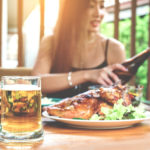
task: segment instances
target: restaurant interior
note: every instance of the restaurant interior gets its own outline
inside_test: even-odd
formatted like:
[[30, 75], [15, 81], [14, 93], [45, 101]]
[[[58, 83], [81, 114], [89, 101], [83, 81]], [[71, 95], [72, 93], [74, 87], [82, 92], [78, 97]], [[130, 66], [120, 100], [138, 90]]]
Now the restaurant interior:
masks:
[[[143, 57], [143, 52], [147, 53], [145, 56], [144, 60], [138, 67], [133, 78], [129, 81], [127, 85], [134, 85], [137, 91], [127, 91], [126, 85], [116, 85], [104, 88], [94, 89], [87, 91], [87, 93], [81, 93], [75, 97], [63, 99], [48, 97], [45, 93], [41, 93], [41, 119], [43, 130], [43, 139], [39, 141], [25, 142], [17, 142], [13, 143], [5, 142], [4, 143], [0, 133], [0, 149], [4, 150], [7, 149], [16, 150], [20, 149], [47, 150], [51, 149], [56, 150], [74, 150], [78, 149], [87, 150], [122, 150], [126, 149], [139, 150], [148, 150], [150, 147], [150, 80], [150, 58], [148, 58], [150, 49], [150, 0], [104, 0], [104, 5], [106, 13], [100, 29], [99, 27], [100, 32], [123, 43], [125, 45], [127, 61], [137, 55], [139, 59], [140, 53]], [[32, 70], [38, 54], [40, 43], [44, 37], [53, 33], [57, 20], [60, 5], [61, 5], [64, 0], [0, 0], [0, 82], [1, 81], [4, 76], [16, 76], [23, 77], [25, 76], [32, 77]], [[87, 102], [89, 100], [93, 98], [98, 105], [97, 99], [104, 99], [110, 106], [119, 107], [116, 103], [116, 97], [121, 93], [125, 99], [124, 104], [126, 107], [130, 101], [126, 96], [132, 99], [136, 99], [139, 103], [134, 105], [142, 106], [144, 109], [145, 117], [130, 119], [109, 119], [111, 114], [108, 115], [108, 119], [101, 118], [101, 116], [86, 117], [81, 118], [73, 113], [80, 113], [76, 110], [72, 113], [74, 117], [70, 118], [66, 117], [65, 113], [70, 110], [71, 107], [79, 104], [81, 100], [85, 101], [83, 107], [79, 106], [79, 112], [83, 109], [89, 109], [91, 101]], [[68, 73], [67, 79], [70, 86], [72, 86], [72, 78], [71, 73]], [[1, 101], [5, 99], [0, 90]], [[97, 110], [98, 115], [101, 115], [101, 110]], [[121, 111], [127, 108], [120, 106]], [[3, 87], [3, 81], [1, 85], [0, 89]], [[62, 106], [64, 110], [59, 110]], [[136, 111], [133, 107], [131, 111]], [[108, 109], [104, 111], [108, 114]], [[110, 27], [110, 31], [106, 29]], [[66, 99], [66, 103], [62, 101]], [[137, 61], [134, 65], [139, 63]], [[86, 106], [87, 103], [90, 104]]]

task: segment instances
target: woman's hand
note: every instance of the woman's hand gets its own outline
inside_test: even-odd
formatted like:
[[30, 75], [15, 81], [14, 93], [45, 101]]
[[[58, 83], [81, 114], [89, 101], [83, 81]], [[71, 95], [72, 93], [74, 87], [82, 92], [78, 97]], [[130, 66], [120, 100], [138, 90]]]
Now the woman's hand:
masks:
[[111, 85], [116, 82], [120, 81], [119, 77], [113, 72], [115, 69], [123, 71], [127, 71], [127, 70], [123, 65], [119, 64], [112, 64], [114, 65], [110, 65], [101, 69], [98, 69], [89, 71], [89, 74], [87, 75], [89, 79], [90, 82], [92, 82], [100, 84], [107, 86]]

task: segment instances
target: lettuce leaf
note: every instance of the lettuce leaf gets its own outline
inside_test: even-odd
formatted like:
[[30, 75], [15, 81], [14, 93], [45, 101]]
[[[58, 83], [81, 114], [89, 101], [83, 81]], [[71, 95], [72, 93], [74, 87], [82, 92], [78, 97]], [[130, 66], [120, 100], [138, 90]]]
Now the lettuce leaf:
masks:
[[101, 110], [104, 114], [104, 116], [99, 116], [98, 114], [94, 114], [90, 119], [91, 120], [117, 120], [132, 119], [137, 119], [144, 118], [146, 117], [144, 109], [142, 106], [135, 107], [131, 104], [128, 106], [126, 106], [122, 105], [123, 101], [123, 99], [122, 99], [118, 100], [117, 104], [116, 105], [115, 103], [113, 109], [108, 108], [104, 107], [101, 108]]

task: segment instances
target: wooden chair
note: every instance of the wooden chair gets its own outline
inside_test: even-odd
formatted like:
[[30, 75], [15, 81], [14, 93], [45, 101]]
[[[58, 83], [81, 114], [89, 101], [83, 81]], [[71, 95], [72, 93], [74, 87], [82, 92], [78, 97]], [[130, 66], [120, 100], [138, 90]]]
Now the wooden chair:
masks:
[[31, 76], [31, 74], [32, 68], [19, 67], [15, 68], [1, 68], [0, 66], [0, 80], [2, 76]]

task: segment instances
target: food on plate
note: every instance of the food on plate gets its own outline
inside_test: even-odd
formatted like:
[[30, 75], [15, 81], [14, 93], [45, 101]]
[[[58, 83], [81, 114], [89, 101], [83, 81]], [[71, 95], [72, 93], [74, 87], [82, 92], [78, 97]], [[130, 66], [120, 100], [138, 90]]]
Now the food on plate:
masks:
[[134, 106], [133, 103], [136, 99], [135, 100], [135, 95], [128, 91], [128, 90], [127, 86], [123, 86], [119, 84], [109, 87], [102, 87], [98, 89], [88, 91], [80, 94], [71, 98], [67, 98], [58, 103], [51, 106], [48, 106], [46, 109], [49, 115], [56, 116], [64, 118], [80, 119], [97, 120], [115, 120], [128, 119], [141, 118], [145, 117], [144, 113], [144, 109], [139, 106], [137, 107]]

